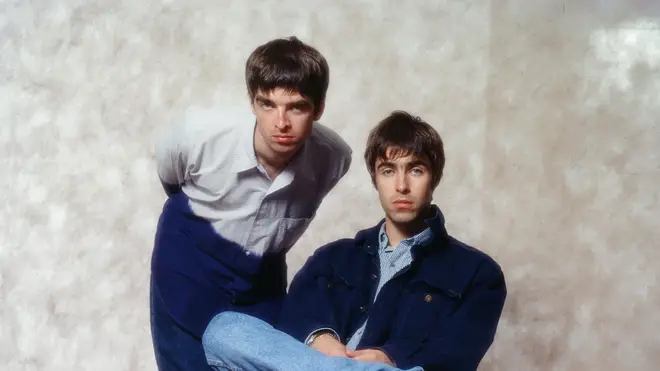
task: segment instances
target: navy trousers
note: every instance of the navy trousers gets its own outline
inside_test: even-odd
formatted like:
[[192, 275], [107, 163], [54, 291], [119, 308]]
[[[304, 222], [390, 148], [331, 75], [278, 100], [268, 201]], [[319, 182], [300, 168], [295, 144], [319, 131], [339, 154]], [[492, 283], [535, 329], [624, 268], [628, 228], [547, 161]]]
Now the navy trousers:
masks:
[[189, 370], [212, 371], [207, 362], [201, 340], [177, 324], [165, 309], [162, 298], [152, 281], [150, 287], [150, 306], [151, 330], [157, 366], [160, 371], [178, 371]]
[[225, 239], [205, 220], [196, 216], [190, 208], [187, 196], [182, 191], [168, 197], [158, 222], [151, 264], [151, 282], [150, 297], [152, 337], [157, 363], [160, 371], [182, 370], [201, 371], [211, 370], [207, 364], [201, 340], [207, 326], [214, 316], [225, 311], [231, 311], [249, 314], [270, 323], [277, 320], [286, 291], [286, 262], [284, 253], [263, 255], [246, 254], [247, 248]]

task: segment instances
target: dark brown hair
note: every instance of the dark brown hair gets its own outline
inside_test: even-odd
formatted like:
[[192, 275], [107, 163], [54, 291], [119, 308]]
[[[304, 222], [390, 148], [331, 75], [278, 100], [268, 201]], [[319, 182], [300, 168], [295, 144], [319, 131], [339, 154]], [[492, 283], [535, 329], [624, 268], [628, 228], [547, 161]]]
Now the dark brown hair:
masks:
[[[420, 118], [404, 111], [395, 111], [379, 122], [377, 126], [370, 131], [364, 157], [368, 170], [375, 186], [375, 165], [378, 158], [390, 160], [402, 156], [412, 155], [429, 162], [432, 179], [433, 189], [437, 186], [442, 178], [445, 162], [444, 148], [442, 140], [438, 132], [431, 126]], [[390, 155], [388, 159], [388, 150]]]
[[282, 88], [297, 92], [312, 102], [316, 112], [320, 108], [325, 99], [329, 83], [329, 68], [326, 59], [314, 48], [304, 43], [294, 36], [272, 40], [258, 47], [251, 53], [246, 62], [245, 76], [249, 97], [252, 102], [258, 91], [269, 92], [276, 88]]

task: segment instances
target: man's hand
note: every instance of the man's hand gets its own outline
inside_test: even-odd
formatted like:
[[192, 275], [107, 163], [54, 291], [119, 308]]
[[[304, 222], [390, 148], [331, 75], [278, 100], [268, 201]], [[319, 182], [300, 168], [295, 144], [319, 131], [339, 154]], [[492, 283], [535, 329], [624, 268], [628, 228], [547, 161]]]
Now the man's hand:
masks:
[[392, 361], [383, 351], [375, 349], [366, 349], [362, 350], [354, 351], [347, 349], [347, 353], [348, 357], [361, 361], [370, 362], [377, 362], [386, 364], [394, 367], [394, 363]]
[[328, 334], [323, 334], [318, 336], [311, 345], [312, 348], [325, 354], [331, 356], [343, 357], [347, 357], [346, 348], [342, 343], [337, 340], [332, 336]]

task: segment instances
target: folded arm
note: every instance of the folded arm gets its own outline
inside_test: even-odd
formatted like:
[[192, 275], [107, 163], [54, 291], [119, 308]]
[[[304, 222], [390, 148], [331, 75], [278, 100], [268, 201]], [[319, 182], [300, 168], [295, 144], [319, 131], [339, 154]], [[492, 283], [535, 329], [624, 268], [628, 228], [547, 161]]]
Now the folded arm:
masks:
[[302, 342], [306, 342], [316, 331], [327, 331], [338, 337], [341, 342], [342, 336], [340, 332], [341, 324], [341, 319], [337, 317], [328, 290], [329, 281], [327, 272], [328, 266], [328, 252], [332, 245], [327, 245], [318, 249], [306, 262], [292, 280], [287, 296], [284, 302], [278, 326], [282, 330]]

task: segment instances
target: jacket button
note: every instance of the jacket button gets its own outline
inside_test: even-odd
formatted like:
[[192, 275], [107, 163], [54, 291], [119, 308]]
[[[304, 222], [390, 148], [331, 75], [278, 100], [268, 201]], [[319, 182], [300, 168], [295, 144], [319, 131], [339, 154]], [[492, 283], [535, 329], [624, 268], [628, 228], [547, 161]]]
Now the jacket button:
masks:
[[426, 301], [424, 302], [430, 303], [432, 300], [432, 296], [428, 294], [427, 294], [424, 299]]
[[367, 308], [366, 306], [362, 306], [361, 305], [360, 310], [362, 313], [366, 313], [367, 312]]
[[372, 274], [371, 278], [373, 279], [371, 280], [375, 280], [379, 277], [375, 274]]
[[331, 281], [330, 283], [328, 283], [327, 287], [328, 289], [332, 289], [333, 287], [333, 285]]

